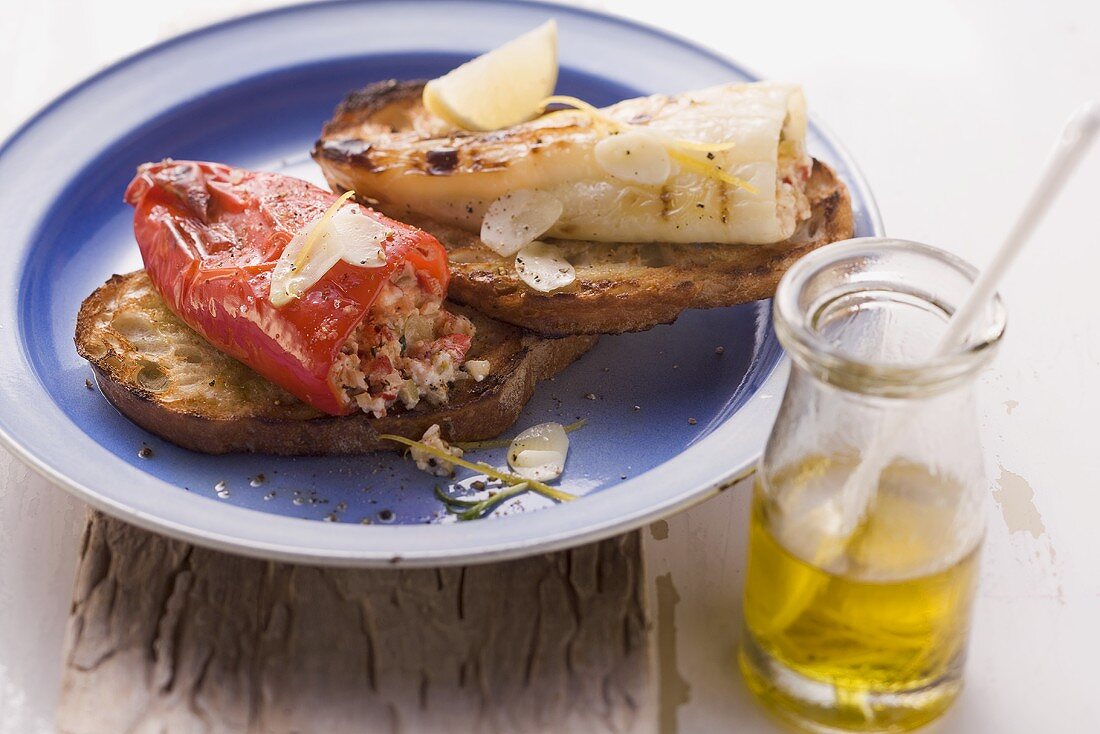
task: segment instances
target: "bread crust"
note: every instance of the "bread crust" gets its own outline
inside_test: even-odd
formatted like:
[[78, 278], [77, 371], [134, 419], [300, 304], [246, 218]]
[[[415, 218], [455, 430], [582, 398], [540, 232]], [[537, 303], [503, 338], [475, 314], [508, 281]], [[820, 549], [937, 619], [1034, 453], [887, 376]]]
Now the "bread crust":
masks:
[[[773, 296], [782, 274], [801, 256], [823, 245], [853, 237], [854, 223], [850, 193], [831, 167], [816, 159], [806, 189], [813, 213], [789, 240], [774, 245], [684, 244], [622, 244], [561, 242], [566, 247], [616, 255], [577, 265], [577, 279], [571, 286], [546, 294], [528, 287], [516, 274], [512, 258], [502, 258], [481, 243], [476, 234], [404, 211], [391, 211], [386, 202], [367, 202], [380, 210], [431, 233], [447, 247], [452, 275], [449, 297], [497, 319], [549, 336], [632, 332], [672, 322], [686, 309], [731, 306]], [[347, 96], [326, 125], [313, 153], [334, 190], [344, 190], [358, 178], [376, 174], [371, 158], [371, 135], [411, 135], [430, 126], [421, 99], [423, 83], [390, 81], [376, 83]], [[428, 174], [446, 176], [449, 172], [426, 158], [418, 164]]]
[[121, 413], [145, 429], [187, 449], [212, 454], [248, 452], [284, 455], [347, 455], [402, 448], [377, 437], [386, 432], [417, 439], [435, 422], [449, 441], [471, 441], [496, 437], [515, 422], [539, 380], [551, 377], [586, 352], [595, 342], [594, 336], [549, 340], [460, 308], [478, 327], [469, 358], [490, 361], [490, 375], [480, 382], [469, 379], [456, 385], [446, 406], [393, 411], [383, 419], [361, 414], [336, 417], [321, 413], [211, 346], [169, 311], [143, 270], [114, 276], [84, 301], [78, 314], [75, 338], [77, 352], [91, 363], [100, 390]]

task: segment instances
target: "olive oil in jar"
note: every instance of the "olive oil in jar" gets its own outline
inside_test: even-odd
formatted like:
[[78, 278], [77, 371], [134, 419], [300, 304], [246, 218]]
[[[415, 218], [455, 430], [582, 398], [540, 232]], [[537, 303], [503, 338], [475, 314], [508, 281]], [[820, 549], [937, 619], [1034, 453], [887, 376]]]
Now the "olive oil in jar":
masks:
[[[829, 503], [855, 462], [817, 456], [772, 477], [782, 491], [765, 491], [758, 483], [753, 500], [744, 611], [747, 638], [741, 648], [741, 666], [754, 693], [774, 709], [816, 723], [821, 730], [906, 731], [936, 718], [957, 695], [977, 571], [978, 542], [955, 548], [958, 536], [953, 530], [963, 489], [915, 464], [895, 462], [882, 473], [874, 501], [855, 532], [843, 539], [828, 535]], [[793, 686], [802, 688], [797, 698], [785, 694]]]
[[918, 243], [880, 238], [859, 238], [823, 247], [799, 259], [782, 278], [773, 301], [773, 321], [778, 339], [792, 360], [788, 383], [758, 468], [750, 530], [740, 663], [750, 690], [768, 707], [809, 732], [901, 732], [931, 721], [948, 707], [960, 689], [988, 488], [978, 422], [976, 377], [994, 356], [1006, 323], [1002, 304], [996, 298], [971, 328], [967, 344], [942, 355], [939, 348], [952, 317], [971, 294], [978, 271], [947, 252]]

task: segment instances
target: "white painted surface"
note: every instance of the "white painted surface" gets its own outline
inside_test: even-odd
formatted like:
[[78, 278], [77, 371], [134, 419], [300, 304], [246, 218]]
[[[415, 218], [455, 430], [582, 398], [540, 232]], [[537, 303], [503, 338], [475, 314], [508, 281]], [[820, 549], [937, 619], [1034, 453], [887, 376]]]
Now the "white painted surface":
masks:
[[[1034, 4], [929, 0], [919, 3], [840, 2], [720, 3], [710, 0], [611, 0], [583, 4], [637, 17], [713, 47], [768, 76], [803, 82], [816, 117], [829, 123], [861, 165], [875, 191], [890, 235], [942, 245], [981, 266], [1008, 227], [1004, 212], [1020, 204], [1064, 118], [1086, 97], [1100, 98], [1100, 5], [1091, 0]], [[956, 707], [933, 729], [944, 732], [1072, 732], [1100, 730], [1100, 696], [1095, 695], [1100, 638], [1100, 483], [1089, 461], [1100, 452], [1094, 420], [1100, 405], [1100, 322], [1095, 317], [1100, 238], [1094, 215], [1100, 203], [1100, 155], [1094, 150], [1002, 290], [1009, 308], [1010, 327], [997, 363], [983, 378], [984, 434], [994, 492], [966, 690]], [[739, 618], [748, 489], [745, 484], [694, 510], [670, 519], [665, 541], [647, 532], [652, 574], [680, 599], [658, 623], [675, 623], [675, 644], [664, 647], [666, 701], [687, 700], [669, 712], [681, 732], [778, 732], [747, 697], [733, 665]], [[60, 650], [84, 508], [0, 451], [0, 734], [48, 731], [58, 680]], [[0, 11], [0, 137], [66, 87], [128, 52], [206, 22], [271, 5], [260, 0], [84, 3], [43, 0], [35, 3], [3, 2]]]

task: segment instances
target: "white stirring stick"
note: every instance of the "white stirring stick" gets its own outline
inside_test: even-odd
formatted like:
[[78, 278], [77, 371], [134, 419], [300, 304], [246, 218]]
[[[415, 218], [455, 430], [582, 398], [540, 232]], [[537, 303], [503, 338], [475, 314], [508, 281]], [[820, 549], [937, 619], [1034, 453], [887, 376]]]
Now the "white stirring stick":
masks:
[[[1084, 105], [1067, 122], [1038, 182], [1003, 244], [990, 263], [975, 281], [965, 301], [956, 311], [933, 351], [932, 357], [941, 356], [965, 344], [973, 326], [994, 295], [997, 285], [1063, 188], [1066, 182], [1100, 129], [1100, 104], [1092, 102]], [[861, 523], [869, 507], [881, 473], [894, 457], [904, 417], [891, 413], [892, 420], [887, 422], [886, 430], [877, 431], [861, 462], [848, 478], [841, 490], [839, 498], [839, 515], [834, 537], [841, 539], [841, 543], [824, 543], [818, 552], [818, 564], [828, 564], [846, 549], [847, 540]]]

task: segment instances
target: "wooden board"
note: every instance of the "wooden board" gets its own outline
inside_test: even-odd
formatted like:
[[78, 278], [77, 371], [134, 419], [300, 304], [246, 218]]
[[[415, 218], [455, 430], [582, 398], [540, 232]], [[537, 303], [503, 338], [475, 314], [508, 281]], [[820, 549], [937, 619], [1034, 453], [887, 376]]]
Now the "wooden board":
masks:
[[421, 570], [351, 570], [282, 564], [234, 556], [167, 539], [93, 512], [85, 532], [67, 638], [58, 725], [64, 734], [257, 733], [270, 734], [368, 732], [648, 732], [656, 729], [656, 696], [639, 533], [635, 533], [568, 551], [489, 565]]

